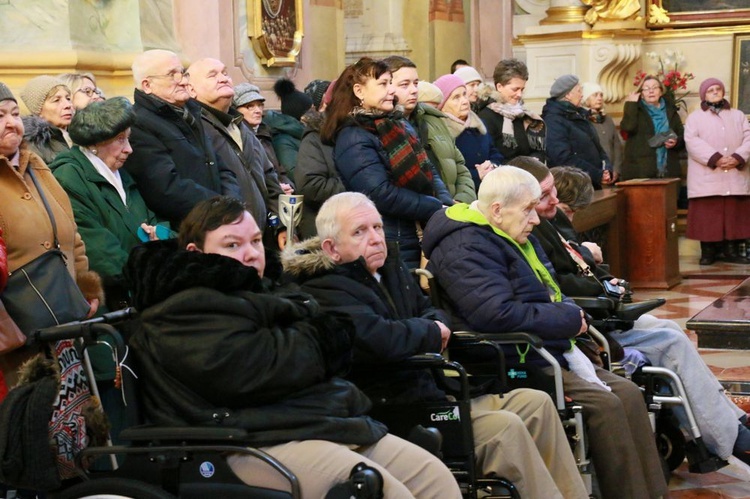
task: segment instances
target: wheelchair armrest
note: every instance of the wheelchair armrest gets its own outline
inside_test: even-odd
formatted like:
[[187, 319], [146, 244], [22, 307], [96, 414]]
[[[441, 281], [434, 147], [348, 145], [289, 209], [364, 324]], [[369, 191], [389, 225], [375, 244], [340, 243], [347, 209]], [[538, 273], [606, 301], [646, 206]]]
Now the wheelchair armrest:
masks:
[[614, 314], [618, 319], [628, 321], [634, 321], [644, 314], [652, 310], [661, 306], [666, 303], [666, 299], [660, 298], [637, 302], [627, 303], [618, 303], [614, 310]]
[[137, 442], [140, 441], [211, 441], [215, 442], [234, 441], [240, 441], [248, 438], [248, 433], [245, 429], [233, 428], [197, 427], [167, 427], [147, 425], [142, 425], [124, 429], [120, 434], [120, 438], [124, 440]]
[[500, 344], [528, 344], [534, 348], [539, 349], [543, 347], [543, 341], [537, 336], [532, 334], [520, 332], [506, 333], [480, 333], [468, 331], [457, 331], [452, 333], [452, 341], [457, 340], [458, 343], [465, 342], [478, 342], [483, 340], [490, 341]]
[[437, 353], [425, 353], [414, 355], [402, 361], [396, 362], [396, 367], [400, 369], [414, 369], [416, 370], [432, 368], [438, 368], [445, 367], [448, 362], [443, 356]]
[[597, 297], [571, 297], [578, 306], [586, 311], [607, 311], [611, 312], [614, 311], [616, 306], [614, 300], [606, 297], [599, 296]]

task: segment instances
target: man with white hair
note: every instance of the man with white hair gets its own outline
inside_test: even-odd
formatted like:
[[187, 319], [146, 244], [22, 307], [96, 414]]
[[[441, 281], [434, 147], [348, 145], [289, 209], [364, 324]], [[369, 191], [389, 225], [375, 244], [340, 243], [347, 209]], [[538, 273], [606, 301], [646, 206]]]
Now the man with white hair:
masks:
[[201, 123], [199, 105], [191, 99], [188, 88], [189, 76], [176, 53], [164, 50], [149, 50], [135, 58], [132, 68], [135, 83], [134, 104], [137, 120], [131, 131], [130, 140], [133, 150], [124, 167], [133, 176], [148, 207], [159, 217], [170, 221], [175, 228], [197, 202], [222, 194], [240, 198], [236, 175], [217, 158]]
[[[550, 263], [537, 241], [531, 234], [540, 219], [535, 209], [542, 197], [541, 185], [531, 174], [512, 165], [491, 171], [485, 176], [479, 189], [477, 202], [471, 205], [459, 204], [437, 213], [429, 221], [424, 232], [423, 249], [429, 261], [427, 268], [435, 275], [439, 291], [450, 302], [454, 327], [483, 333], [526, 332], [539, 336], [561, 365], [565, 394], [582, 406], [589, 437], [589, 447], [603, 497], [654, 498], [666, 495], [667, 489], [646, 408], [639, 388], [628, 380], [599, 368], [594, 373], [606, 386], [588, 381], [569, 369], [568, 358], [578, 353], [574, 338], [588, 330], [584, 312], [561, 292]], [[508, 348], [506, 358], [539, 365], [549, 370], [537, 354]]]
[[[322, 206], [316, 218], [318, 237], [284, 249], [283, 258], [285, 272], [300, 281], [303, 290], [311, 294], [323, 309], [349, 315], [354, 325], [354, 363], [348, 377], [373, 400], [407, 404], [417, 401], [447, 399], [431, 373], [422, 371], [401, 372], [388, 365], [416, 354], [443, 351], [451, 335], [447, 313], [432, 306], [400, 259], [397, 246], [386, 244], [381, 215], [371, 200], [361, 193], [343, 192], [329, 198]], [[492, 393], [477, 395], [471, 400], [471, 416], [478, 473], [484, 476], [500, 476], [513, 481], [522, 497], [557, 498], [584, 498], [586, 493], [554, 404], [547, 394], [538, 390], [518, 389], [500, 396]]]
[[237, 176], [243, 201], [263, 232], [266, 228], [267, 216], [269, 212], [278, 216], [278, 196], [283, 193], [273, 165], [268, 158], [263, 147], [244, 121], [243, 115], [232, 106], [234, 91], [232, 79], [229, 75], [226, 67], [221, 61], [211, 58], [204, 58], [192, 63], [188, 69], [191, 76], [189, 88], [192, 96], [201, 106], [201, 116], [206, 132], [217, 155]]

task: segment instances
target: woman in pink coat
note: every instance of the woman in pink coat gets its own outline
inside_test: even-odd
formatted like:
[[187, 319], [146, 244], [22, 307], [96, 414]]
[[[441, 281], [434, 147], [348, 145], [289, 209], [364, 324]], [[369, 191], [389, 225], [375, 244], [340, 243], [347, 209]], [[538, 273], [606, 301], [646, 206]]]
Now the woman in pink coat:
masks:
[[746, 164], [750, 156], [750, 126], [744, 112], [731, 108], [725, 96], [725, 85], [717, 78], [709, 78], [700, 84], [701, 107], [690, 114], [686, 120], [684, 136], [688, 153], [688, 171], [687, 178], [689, 203], [687, 237], [701, 241], [701, 265], [710, 265], [718, 259], [734, 263], [750, 263], [746, 255], [738, 252], [739, 241], [750, 238], [750, 180], [750, 168]]

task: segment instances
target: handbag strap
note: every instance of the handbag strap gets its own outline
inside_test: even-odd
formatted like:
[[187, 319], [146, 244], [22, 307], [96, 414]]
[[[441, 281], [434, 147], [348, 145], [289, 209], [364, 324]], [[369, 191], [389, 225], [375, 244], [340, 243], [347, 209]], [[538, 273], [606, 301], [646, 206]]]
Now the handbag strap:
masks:
[[27, 170], [33, 182], [46, 210], [51, 221], [53, 233], [54, 241], [54, 245], [56, 249], [60, 249], [59, 241], [57, 235], [56, 223], [55, 218], [52, 211], [35, 175], [32, 168], [30, 166]]

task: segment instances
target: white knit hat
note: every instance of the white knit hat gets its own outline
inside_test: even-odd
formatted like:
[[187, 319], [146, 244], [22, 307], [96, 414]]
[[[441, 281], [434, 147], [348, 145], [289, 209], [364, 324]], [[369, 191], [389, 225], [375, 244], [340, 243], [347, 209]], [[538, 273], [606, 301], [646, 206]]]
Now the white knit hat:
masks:
[[453, 74], [459, 77], [467, 84], [474, 81], [484, 82], [483, 78], [480, 74], [474, 67], [469, 66], [465, 66], [456, 70]]
[[582, 91], [583, 95], [581, 105], [585, 105], [589, 97], [595, 93], [599, 92], [603, 93], [603, 89], [598, 83], [587, 82], [582, 85]]

